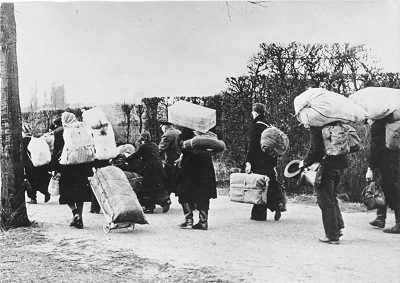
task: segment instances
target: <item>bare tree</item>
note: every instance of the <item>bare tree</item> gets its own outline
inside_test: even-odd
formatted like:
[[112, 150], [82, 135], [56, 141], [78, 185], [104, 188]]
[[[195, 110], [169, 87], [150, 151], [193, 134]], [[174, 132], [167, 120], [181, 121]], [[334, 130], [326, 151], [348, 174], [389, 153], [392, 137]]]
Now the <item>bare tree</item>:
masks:
[[126, 126], [126, 142], [128, 145], [130, 136], [132, 121], [132, 111], [135, 107], [135, 104], [129, 104], [123, 103], [121, 106], [123, 112], [124, 118], [124, 123]]
[[30, 225], [26, 209], [24, 191], [22, 187], [23, 181], [23, 168], [21, 154], [22, 132], [20, 100], [19, 99], [18, 72], [16, 46], [16, 26], [14, 12], [14, 5], [11, 3], [1, 3], [0, 12], [1, 21], [0, 25], [1, 65], [0, 73], [1, 79], [1, 138], [1, 189], [0, 218], [1, 228], [10, 228], [26, 226]]
[[68, 105], [67, 105], [65, 89], [64, 85], [56, 86], [55, 82], [52, 83], [52, 84], [50, 96], [50, 100], [51, 106], [54, 110], [67, 108]]
[[35, 87], [31, 90], [30, 107], [31, 112], [34, 112], [38, 110], [38, 96], [37, 83], [35, 80]]

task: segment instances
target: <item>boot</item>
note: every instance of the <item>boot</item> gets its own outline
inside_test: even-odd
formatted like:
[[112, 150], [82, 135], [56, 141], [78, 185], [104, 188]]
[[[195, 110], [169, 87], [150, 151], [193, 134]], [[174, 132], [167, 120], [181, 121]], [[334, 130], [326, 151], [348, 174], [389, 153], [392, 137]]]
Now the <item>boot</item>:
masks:
[[383, 232], [387, 233], [391, 233], [400, 234], [400, 208], [398, 208], [394, 210], [396, 224], [392, 227], [391, 228], [387, 228], [383, 229]]
[[73, 209], [72, 211], [73, 217], [72, 221], [70, 222], [70, 226], [75, 226], [79, 217], [78, 211], [77, 209]]
[[208, 228], [208, 210], [199, 210], [199, 222], [191, 227], [194, 229], [207, 230]]
[[189, 203], [181, 203], [183, 211], [185, 217], [184, 222], [183, 222], [178, 226], [181, 228], [188, 228], [189, 226], [193, 226], [193, 212], [189, 204]]
[[386, 207], [381, 207], [377, 209], [377, 214], [376, 219], [370, 222], [370, 225], [380, 228], [384, 228], [385, 226], [385, 222], [387, 214], [387, 207], [385, 206]]

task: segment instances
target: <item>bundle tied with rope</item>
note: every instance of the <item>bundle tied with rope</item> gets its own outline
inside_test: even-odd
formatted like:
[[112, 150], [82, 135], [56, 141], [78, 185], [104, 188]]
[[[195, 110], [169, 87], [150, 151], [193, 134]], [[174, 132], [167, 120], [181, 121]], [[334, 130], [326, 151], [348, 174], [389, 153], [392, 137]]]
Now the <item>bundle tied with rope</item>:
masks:
[[366, 111], [352, 100], [343, 95], [320, 88], [310, 88], [296, 97], [294, 100], [295, 113], [298, 120], [307, 128], [311, 126], [323, 126], [330, 123], [340, 121], [345, 123], [356, 122], [361, 122], [365, 120], [368, 115]]
[[289, 140], [286, 134], [277, 128], [273, 126], [269, 127], [263, 131], [260, 140], [260, 145], [262, 150], [270, 155], [275, 156], [280, 156], [284, 155], [287, 151], [289, 147]]

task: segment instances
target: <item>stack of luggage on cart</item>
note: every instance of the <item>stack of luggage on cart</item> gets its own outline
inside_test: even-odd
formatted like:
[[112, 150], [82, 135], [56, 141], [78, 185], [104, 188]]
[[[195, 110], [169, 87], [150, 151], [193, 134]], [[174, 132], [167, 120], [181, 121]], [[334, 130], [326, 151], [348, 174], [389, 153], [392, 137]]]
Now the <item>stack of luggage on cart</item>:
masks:
[[[140, 186], [141, 177], [137, 173], [125, 172], [115, 164], [121, 164], [121, 157], [116, 146], [114, 132], [111, 124], [101, 108], [96, 107], [83, 112], [83, 121], [90, 130], [93, 140], [95, 159], [108, 161], [111, 160], [111, 165], [101, 167], [94, 171], [94, 175], [90, 180], [91, 187], [96, 198], [105, 216], [106, 220], [103, 226], [104, 231], [108, 233], [110, 230], [122, 228], [134, 229], [135, 224], [148, 224], [134, 188], [138, 190]], [[130, 182], [127, 177], [135, 181]], [[125, 148], [129, 148], [128, 144]]]

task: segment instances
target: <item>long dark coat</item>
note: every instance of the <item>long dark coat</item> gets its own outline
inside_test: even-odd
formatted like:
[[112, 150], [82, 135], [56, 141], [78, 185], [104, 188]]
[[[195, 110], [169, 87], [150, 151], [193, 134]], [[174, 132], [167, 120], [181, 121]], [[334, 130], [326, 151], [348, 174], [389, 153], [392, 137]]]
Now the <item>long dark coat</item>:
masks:
[[379, 180], [379, 176], [375, 176], [380, 182], [385, 195], [388, 206], [392, 209], [396, 209], [400, 208], [400, 151], [388, 149], [386, 146], [386, 124], [393, 122], [393, 116], [392, 114], [382, 119], [374, 121], [374, 122], [371, 126], [371, 136], [370, 151], [369, 166], [372, 170], [379, 169], [381, 176], [381, 180]]
[[280, 184], [278, 182], [276, 177], [275, 168], [277, 165], [277, 157], [270, 156], [261, 149], [260, 142], [262, 132], [268, 127], [264, 124], [269, 124], [263, 114], [259, 114], [253, 121], [250, 137], [249, 148], [246, 158], [246, 162], [251, 163], [251, 168], [252, 172], [256, 174], [267, 175], [269, 178], [269, 187], [267, 195], [267, 208], [273, 211], [277, 210], [279, 207], [279, 203], [284, 202], [284, 196], [280, 188]]
[[68, 204], [84, 202], [90, 202], [92, 191], [88, 179], [88, 177], [93, 175], [92, 167], [92, 163], [79, 164], [75, 165], [62, 165], [58, 162], [64, 145], [63, 132], [63, 126], [54, 130], [54, 137], [55, 137], [53, 154], [51, 164], [52, 170], [60, 173], [59, 187], [60, 193], [59, 204]]
[[[196, 203], [213, 198], [217, 198], [215, 172], [212, 161], [211, 156], [205, 156], [197, 155], [182, 148], [182, 158], [176, 174], [175, 180], [177, 188], [176, 194], [181, 200], [181, 198], [188, 202]], [[193, 131], [189, 129], [184, 129], [178, 139], [178, 142], [190, 139], [194, 137]]]
[[144, 192], [149, 192], [154, 191], [165, 190], [164, 184], [165, 180], [165, 174], [161, 158], [159, 154], [159, 149], [157, 145], [152, 142], [147, 141], [141, 145], [137, 151], [126, 158], [126, 162], [129, 164], [137, 162], [141, 159], [143, 163], [143, 170], [142, 174], [143, 178], [141, 190]]
[[[50, 165], [48, 164], [36, 167], [33, 164], [31, 160], [28, 155], [28, 145], [31, 139], [31, 136], [25, 136], [22, 140], [22, 159], [25, 173], [25, 177], [29, 182], [34, 192], [35, 191], [39, 191], [44, 194], [48, 194], [48, 187], [51, 176], [49, 173], [50, 169]], [[28, 191], [28, 197], [34, 197], [34, 194], [31, 195]]]

